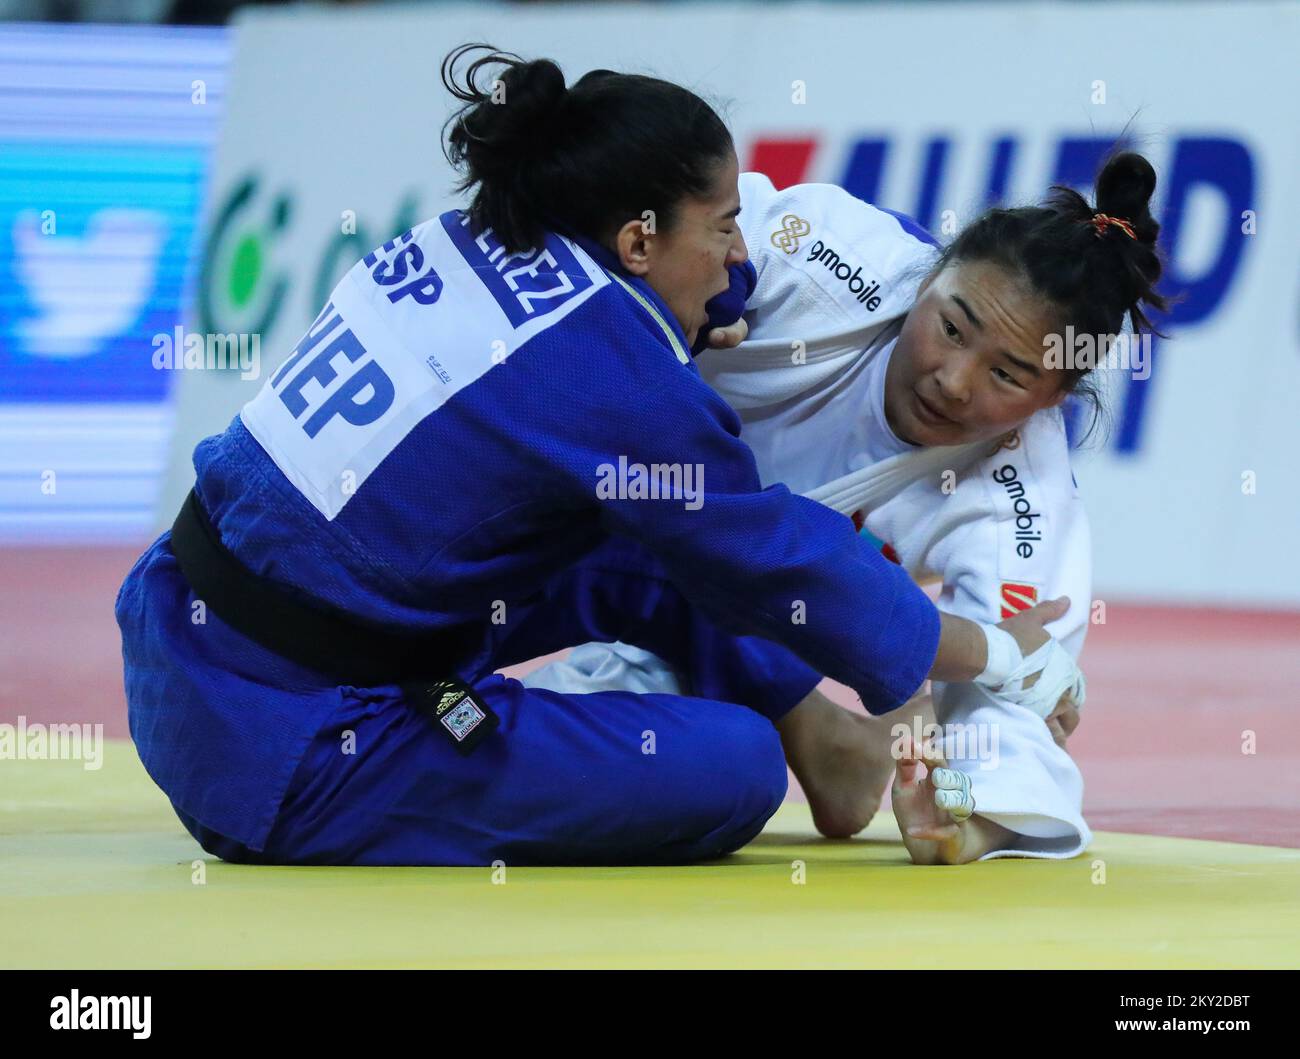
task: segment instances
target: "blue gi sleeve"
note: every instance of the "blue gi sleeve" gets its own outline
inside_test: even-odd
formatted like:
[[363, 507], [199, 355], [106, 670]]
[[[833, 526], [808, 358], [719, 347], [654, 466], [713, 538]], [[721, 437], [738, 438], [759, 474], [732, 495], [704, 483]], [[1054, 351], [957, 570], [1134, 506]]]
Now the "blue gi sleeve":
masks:
[[[658, 557], [681, 592], [727, 629], [777, 641], [818, 671], [855, 689], [871, 713], [884, 713], [902, 704], [925, 680], [939, 647], [939, 612], [905, 572], [858, 538], [849, 519], [780, 485], [763, 489], [751, 450], [739, 439], [740, 424], [732, 408], [692, 370], [658, 347], [624, 352], [626, 342], [611, 342], [596, 374], [572, 398], [562, 441], [553, 438], [552, 467], [560, 470], [569, 495], [594, 500], [607, 530], [639, 541]], [[610, 412], [612, 395], [618, 395], [618, 411]]]

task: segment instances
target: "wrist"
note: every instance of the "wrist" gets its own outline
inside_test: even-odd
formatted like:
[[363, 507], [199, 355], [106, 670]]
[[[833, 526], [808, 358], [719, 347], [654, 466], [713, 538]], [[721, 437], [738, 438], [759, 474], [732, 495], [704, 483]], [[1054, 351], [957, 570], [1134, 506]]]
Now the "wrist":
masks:
[[931, 679], [947, 682], [970, 682], [984, 672], [988, 664], [988, 642], [979, 623], [940, 611], [940, 637], [939, 648], [929, 675]]
[[1024, 659], [1020, 646], [1011, 634], [998, 626], [981, 625], [980, 630], [985, 639], [987, 658], [985, 668], [974, 678], [975, 682], [987, 687], [995, 688], [1004, 685]]

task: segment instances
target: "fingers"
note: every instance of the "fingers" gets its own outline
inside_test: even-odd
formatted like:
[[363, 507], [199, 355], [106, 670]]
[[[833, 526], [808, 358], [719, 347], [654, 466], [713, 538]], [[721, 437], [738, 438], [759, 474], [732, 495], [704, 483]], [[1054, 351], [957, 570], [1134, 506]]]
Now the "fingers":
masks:
[[897, 766], [899, 774], [909, 781], [919, 773], [921, 765], [925, 766], [925, 774], [929, 775], [937, 769], [946, 768], [946, 761], [940, 746], [932, 740], [924, 740], [918, 745], [910, 734], [903, 734], [898, 747], [898, 759]]
[[911, 736], [907, 735], [900, 747], [901, 755], [900, 765], [905, 761], [914, 772], [924, 763], [926, 775], [930, 774], [937, 768], [942, 768], [946, 766], [946, 761], [940, 747], [931, 740], [923, 740], [919, 745], [915, 743]]
[[1069, 607], [1069, 598], [1063, 596], [1053, 600], [1046, 601], [1019, 613], [999, 623], [999, 627], [1012, 635], [1024, 656], [1027, 657], [1051, 639], [1044, 626], [1065, 616]]
[[946, 768], [946, 760], [940, 746], [932, 740], [924, 740], [920, 752], [920, 757], [930, 771]]
[[896, 765], [897, 783], [907, 786], [913, 786], [919, 782], [920, 758], [910, 734], [904, 734], [899, 744]]
[[727, 327], [720, 327], [712, 329], [709, 333], [708, 340], [710, 347], [723, 349], [737, 347], [748, 335], [748, 323], [742, 318]]
[[1043, 615], [1041, 621], [1045, 623], [1064, 617], [1069, 609], [1070, 601], [1068, 596], [1062, 596], [1055, 599], [1043, 602], [1030, 609], [1030, 613], [1038, 612]]
[[938, 808], [947, 812], [956, 822], [967, 820], [976, 808], [971, 789], [970, 776], [962, 771], [939, 767], [934, 770], [932, 778], [935, 789], [935, 803]]
[[1063, 696], [1051, 714], [1045, 719], [1050, 732], [1057, 745], [1066, 750], [1067, 739], [1077, 728], [1081, 719], [1080, 713], [1067, 696]]
[[1068, 596], [1062, 596], [1055, 599], [1044, 601], [1013, 616], [1000, 623], [1003, 628], [1013, 628], [1019, 625], [1041, 626], [1064, 617], [1069, 609], [1070, 601]]
[[1080, 722], [1081, 718], [1080, 712], [1072, 705], [1068, 705], [1061, 709], [1057, 717], [1058, 722], [1061, 726], [1066, 736], [1071, 735], [1077, 728]]

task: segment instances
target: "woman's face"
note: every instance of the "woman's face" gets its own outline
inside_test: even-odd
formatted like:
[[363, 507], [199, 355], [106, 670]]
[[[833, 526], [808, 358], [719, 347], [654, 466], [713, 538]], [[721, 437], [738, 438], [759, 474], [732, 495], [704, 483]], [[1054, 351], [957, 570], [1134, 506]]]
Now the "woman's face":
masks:
[[669, 232], [646, 233], [641, 221], [629, 222], [618, 234], [618, 252], [625, 269], [645, 279], [670, 308], [684, 331], [689, 345], [694, 343], [699, 328], [707, 322], [706, 302], [729, 287], [728, 267], [743, 263], [749, 255], [736, 218], [740, 211], [738, 184], [739, 166], [733, 151], [717, 169], [712, 189], [703, 198], [687, 197], [678, 205], [676, 222]]
[[996, 438], [1021, 425], [1038, 410], [1061, 403], [1067, 392], [1061, 388], [1061, 372], [1044, 367], [1045, 338], [1055, 327], [1049, 308], [1029, 291], [1023, 282], [998, 265], [986, 262], [953, 262], [927, 281], [907, 316], [886, 373], [885, 408], [889, 426], [900, 439], [920, 446], [953, 445]]

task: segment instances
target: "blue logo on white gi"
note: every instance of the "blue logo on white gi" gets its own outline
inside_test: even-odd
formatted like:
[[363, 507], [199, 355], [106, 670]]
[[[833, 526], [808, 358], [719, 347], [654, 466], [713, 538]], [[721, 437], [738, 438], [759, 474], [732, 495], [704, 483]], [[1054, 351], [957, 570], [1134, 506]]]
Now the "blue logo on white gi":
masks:
[[[381, 287], [391, 287], [402, 284], [388, 293], [389, 300], [395, 303], [406, 297], [411, 297], [421, 305], [430, 305], [436, 302], [442, 293], [443, 281], [431, 265], [424, 273], [425, 259], [424, 252], [418, 243], [410, 242], [414, 237], [414, 230], [408, 230], [395, 240], [391, 240], [363, 259], [364, 265], [372, 270], [371, 277]], [[400, 245], [401, 249], [392, 258], [387, 257]]]
[[295, 420], [300, 420], [311, 404], [302, 391], [309, 382], [316, 384], [321, 395], [340, 377], [337, 358], [341, 354], [352, 364], [361, 364], [356, 370], [346, 369], [345, 379], [323, 399], [310, 417], [300, 424], [308, 437], [315, 438], [330, 420], [338, 417], [355, 426], [364, 426], [377, 420], [391, 407], [395, 394], [394, 383], [374, 359], [366, 360], [367, 350], [349, 327], [339, 330], [342, 320], [331, 301], [326, 306], [271, 380], [272, 387], [280, 387], [287, 374], [318, 346], [327, 335], [333, 335], [317, 355], [278, 391], [279, 399]]
[[550, 313], [592, 285], [592, 280], [562, 240], [554, 235], [549, 236], [542, 248], [509, 255], [490, 228], [475, 237], [470, 231], [469, 218], [458, 211], [448, 211], [439, 218], [452, 241], [515, 328]]

